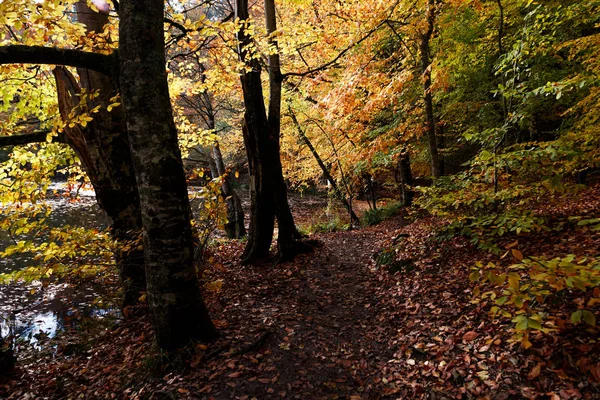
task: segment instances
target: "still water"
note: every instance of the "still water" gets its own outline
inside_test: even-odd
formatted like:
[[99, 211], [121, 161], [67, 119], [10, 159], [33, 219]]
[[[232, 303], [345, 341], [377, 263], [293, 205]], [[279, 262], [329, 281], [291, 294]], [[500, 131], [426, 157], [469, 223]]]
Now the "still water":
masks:
[[[118, 318], [119, 312], [116, 304], [103, 309], [93, 304], [99, 294], [90, 288], [81, 286], [74, 288], [59, 282], [43, 286], [39, 281], [28, 285], [18, 284], [0, 285], [0, 338], [12, 335], [34, 344], [41, 338], [54, 336], [58, 331], [77, 326], [79, 317]], [[52, 210], [46, 223], [51, 227], [72, 226], [76, 227], [95, 228], [101, 230], [109, 226], [110, 220], [96, 204], [94, 190], [78, 190], [77, 194], [68, 192], [64, 184], [54, 183], [49, 189], [47, 204]], [[0, 274], [23, 269], [35, 263], [33, 254], [15, 256], [0, 260]], [[6, 232], [0, 232], [0, 250], [14, 243]], [[198, 200], [193, 200], [191, 209], [195, 212], [202, 207]], [[189, 187], [190, 193], [198, 193], [204, 189], [198, 187]], [[34, 238], [24, 238], [29, 241]]]
[[[3, 338], [10, 335], [35, 343], [42, 337], [53, 337], [57, 332], [75, 324], [78, 315], [88, 316], [105, 314], [107, 310], [100, 310], [91, 305], [96, 295], [90, 288], [80, 288], [74, 289], [63, 283], [52, 283], [44, 287], [39, 281], [27, 285], [19, 284], [0, 285], [0, 332]], [[76, 201], [61, 183], [55, 183], [49, 188], [52, 193], [57, 192], [59, 196], [49, 198], [46, 203], [52, 210], [47, 222], [50, 227], [75, 226], [103, 229], [109, 226], [109, 218], [97, 207], [93, 190], [79, 190]], [[6, 258], [0, 258], [0, 274], [22, 269], [34, 264], [33, 255], [22, 254]], [[6, 232], [0, 232], [0, 248], [4, 248], [14, 242]]]

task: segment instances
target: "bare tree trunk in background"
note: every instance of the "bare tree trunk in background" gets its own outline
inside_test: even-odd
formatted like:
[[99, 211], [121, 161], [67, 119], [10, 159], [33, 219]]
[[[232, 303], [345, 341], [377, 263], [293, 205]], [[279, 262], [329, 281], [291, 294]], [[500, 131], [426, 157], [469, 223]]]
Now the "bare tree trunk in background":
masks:
[[222, 177], [222, 186], [221, 191], [226, 203], [227, 215], [227, 222], [225, 225], [225, 231], [229, 239], [238, 239], [246, 236], [246, 231], [244, 223], [244, 213], [241, 202], [239, 197], [233, 188], [231, 181], [231, 177], [229, 173], [225, 168], [222, 155], [219, 144], [215, 143], [212, 148], [212, 158], [215, 164], [217, 173], [219, 177]]
[[[224, 227], [228, 238], [233, 239], [238, 239], [244, 237], [246, 233], [244, 222], [244, 212], [239, 197], [233, 188], [231, 178], [226, 170], [219, 144], [217, 141], [212, 147], [210, 157], [210, 161], [211, 174], [213, 178], [222, 177], [221, 190], [226, 206], [227, 214], [227, 221]], [[216, 128], [215, 119], [215, 112], [213, 106], [211, 95], [205, 91], [202, 95], [208, 129], [214, 130]], [[201, 64], [202, 80], [205, 81], [204, 68]]]
[[400, 179], [402, 200], [405, 207], [409, 207], [412, 206], [413, 195], [412, 188], [412, 174], [409, 155], [408, 151], [404, 150], [399, 157], [398, 166], [400, 174]]
[[329, 170], [312, 144], [304, 132], [296, 117], [295, 113], [292, 111], [291, 107], [288, 107], [291, 118], [302, 140], [306, 145], [308, 147], [320, 168], [323, 174], [331, 186], [336, 196], [343, 204], [349, 213], [351, 221], [351, 224], [360, 222], [351, 205], [341, 191], [335, 180], [331, 175]]

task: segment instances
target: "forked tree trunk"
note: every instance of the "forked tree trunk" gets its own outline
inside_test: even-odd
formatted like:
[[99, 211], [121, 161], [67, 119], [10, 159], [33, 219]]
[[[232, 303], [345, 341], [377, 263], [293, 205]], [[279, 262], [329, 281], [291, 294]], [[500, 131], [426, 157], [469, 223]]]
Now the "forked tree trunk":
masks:
[[193, 261], [193, 244], [190, 218], [191, 214], [186, 183], [168, 91], [163, 32], [164, 0], [122, 0], [119, 7], [120, 19], [119, 27], [120, 85], [141, 205], [149, 306], [152, 312], [156, 339], [160, 348], [168, 350], [186, 345], [193, 339], [210, 340], [216, 335], [216, 331], [203, 302]]
[[[101, 110], [93, 115], [93, 121], [89, 122], [85, 128], [78, 126], [71, 128], [65, 127], [66, 135], [82, 163], [94, 188], [98, 204], [112, 220], [111, 231], [112, 237], [124, 248], [130, 249], [116, 254], [116, 264], [119, 269], [124, 289], [123, 308], [137, 304], [141, 295], [146, 289], [146, 281], [143, 252], [137, 242], [141, 232], [141, 218], [137, 188], [133, 169], [123, 111], [121, 107], [116, 107], [110, 113], [106, 110], [111, 98], [117, 94], [117, 90], [112, 80], [107, 76], [94, 71], [78, 68], [79, 82], [63, 67], [58, 67], [54, 70], [61, 117], [66, 120], [73, 107], [80, 103], [78, 95], [83, 87], [88, 94], [96, 90], [100, 92], [99, 98], [90, 99], [85, 109], [89, 110], [99, 105]], [[84, 24], [88, 32], [101, 32], [108, 19], [107, 15], [92, 11], [84, 2], [78, 2], [76, 6], [78, 21]]]
[[[243, 28], [237, 33], [239, 43], [238, 52], [240, 59], [252, 69], [241, 74], [241, 79], [246, 112], [245, 117], [244, 137], [248, 159], [250, 176], [251, 208], [249, 240], [243, 256], [244, 262], [249, 262], [267, 255], [273, 233], [274, 217], [277, 218], [279, 232], [277, 241], [279, 261], [290, 260], [297, 252], [309, 250], [307, 246], [295, 241], [302, 236], [296, 228], [287, 198], [287, 189], [283, 176], [279, 145], [281, 106], [281, 95], [282, 75], [280, 70], [278, 53], [269, 55], [269, 109], [267, 117], [260, 76], [261, 68], [259, 62], [248, 54], [247, 46], [253, 41]], [[265, 9], [267, 32], [272, 34], [276, 29], [274, 1], [265, 0]], [[236, 15], [243, 23], [248, 23], [248, 0], [237, 0], [236, 5]], [[276, 46], [273, 36], [269, 37], [272, 45]]]

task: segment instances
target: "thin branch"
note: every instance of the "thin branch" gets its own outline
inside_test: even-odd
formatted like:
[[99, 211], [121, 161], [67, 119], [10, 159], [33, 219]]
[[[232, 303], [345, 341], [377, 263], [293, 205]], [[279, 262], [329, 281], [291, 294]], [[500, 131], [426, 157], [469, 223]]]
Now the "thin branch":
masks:
[[[352, 43], [336, 55], [333, 59], [326, 63], [318, 67], [313, 68], [306, 71], [300, 72], [289, 72], [282, 75], [283, 80], [290, 76], [297, 76], [302, 77], [307, 76], [326, 69], [335, 65], [345, 54], [358, 45], [367, 39], [376, 32], [383, 26], [388, 24], [389, 18], [386, 18], [380, 22], [357, 41]], [[390, 17], [392, 15], [399, 2], [397, 1], [390, 7], [389, 13]]]

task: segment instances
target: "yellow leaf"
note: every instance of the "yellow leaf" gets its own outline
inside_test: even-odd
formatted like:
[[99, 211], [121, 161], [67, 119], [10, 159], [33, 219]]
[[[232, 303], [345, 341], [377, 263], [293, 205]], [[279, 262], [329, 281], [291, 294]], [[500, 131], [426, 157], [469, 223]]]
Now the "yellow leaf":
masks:
[[516, 290], [519, 288], [519, 284], [520, 278], [519, 274], [515, 273], [510, 273], [508, 277], [509, 285], [510, 288]]

